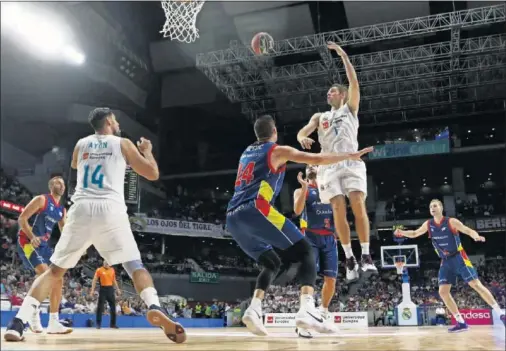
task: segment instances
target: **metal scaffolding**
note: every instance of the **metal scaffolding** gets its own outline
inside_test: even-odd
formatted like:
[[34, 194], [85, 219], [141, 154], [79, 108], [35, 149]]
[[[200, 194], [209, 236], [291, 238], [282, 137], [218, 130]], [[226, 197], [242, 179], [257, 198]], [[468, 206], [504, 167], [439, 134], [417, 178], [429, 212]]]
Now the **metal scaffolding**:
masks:
[[[397, 108], [401, 108], [404, 102], [409, 104], [412, 101], [425, 101], [425, 99], [433, 99], [430, 101], [439, 101], [438, 98], [442, 93], [451, 91], [453, 89], [460, 89], [492, 84], [504, 84], [506, 81], [506, 66], [502, 66], [480, 70], [463, 72], [461, 71], [454, 75], [436, 77], [432, 78], [400, 81], [390, 85], [377, 85], [373, 92], [367, 95], [362, 94], [360, 112], [362, 114], [366, 112], [374, 111], [392, 107], [392, 103]], [[326, 97], [325, 91], [315, 91], [304, 94], [301, 94], [299, 99], [295, 99], [290, 96], [283, 96], [276, 99], [269, 99], [253, 101], [248, 102], [242, 105], [242, 112], [246, 114], [257, 114], [273, 113], [277, 111], [296, 109], [304, 107], [327, 107]]]
[[[448, 30], [455, 26], [463, 28], [506, 21], [506, 3], [498, 5], [427, 16], [385, 23], [311, 35], [276, 41], [272, 50], [268, 55], [272, 57], [318, 50], [323, 45], [328, 41], [333, 41], [344, 46], [354, 44], [406, 37], [422, 34]], [[224, 65], [228, 65], [256, 58], [250, 47], [244, 46], [239, 46], [229, 49], [197, 54], [196, 67], [206, 67]]]
[[[267, 81], [277, 81], [299, 79], [327, 74], [327, 65], [321, 61], [274, 67], [269, 70], [244, 70], [238, 66], [224, 71], [217, 68], [205, 68], [204, 71], [212, 81], [217, 81], [219, 85], [229, 87], [261, 84]], [[359, 55], [350, 56], [350, 61], [354, 66], [356, 70], [362, 70], [375, 68], [379, 66], [384, 67], [391, 65], [398, 65], [422, 62], [435, 59], [452, 57], [452, 41], [438, 43], [383, 51]], [[469, 55], [506, 50], [506, 34], [463, 39], [459, 44], [461, 55]], [[343, 61], [339, 58], [332, 61], [339, 72], [344, 72]]]
[[[248, 47], [236, 45], [229, 49], [197, 55], [197, 67], [233, 102], [240, 102], [244, 114], [253, 119], [260, 114], [269, 113], [284, 119], [293, 118], [303, 115], [307, 118], [320, 109], [326, 109], [326, 92], [333, 83], [340, 82], [345, 72], [341, 58], [334, 59], [326, 46], [326, 41], [334, 41], [342, 45], [346, 45], [412, 36], [447, 30], [451, 31], [450, 41], [350, 56], [350, 60], [356, 69], [361, 89], [361, 117], [378, 123], [378, 117], [386, 121], [392, 116], [399, 120], [412, 116], [417, 111], [406, 113], [402, 111], [430, 109], [435, 111], [446, 106], [456, 114], [459, 110], [459, 104], [468, 103], [472, 99], [506, 98], [506, 34], [461, 39], [461, 30], [468, 27], [502, 22], [506, 22], [506, 4], [499, 5], [423, 17], [282, 40], [275, 43], [273, 52], [268, 55], [255, 56]], [[277, 67], [273, 66], [273, 57], [309, 51], [318, 52], [323, 60]], [[489, 89], [494, 85], [502, 85], [502, 95], [496, 96]]]
[[[506, 65], [506, 54], [502, 53], [491, 53], [483, 56], [469, 56], [460, 60], [460, 66], [455, 69], [452, 65], [452, 59], [433, 61], [405, 66], [393, 66], [382, 69], [362, 71], [357, 73], [358, 79], [360, 83], [362, 97], [377, 94], [377, 87], [368, 87], [372, 85], [382, 85], [400, 80], [406, 83], [418, 79], [424, 79], [428, 77], [435, 77], [441, 75], [448, 75], [458, 71], [470, 71], [484, 69], [494, 67], [501, 67]], [[315, 91], [325, 94], [334, 82], [326, 76], [315, 76], [304, 79], [299, 79], [281, 82], [271, 83], [271, 93], [266, 93], [264, 87], [260, 86], [235, 87], [236, 97], [236, 101], [242, 102], [259, 100], [263, 98], [270, 98], [278, 96], [288, 96], [293, 97], [298, 94], [302, 94]]]

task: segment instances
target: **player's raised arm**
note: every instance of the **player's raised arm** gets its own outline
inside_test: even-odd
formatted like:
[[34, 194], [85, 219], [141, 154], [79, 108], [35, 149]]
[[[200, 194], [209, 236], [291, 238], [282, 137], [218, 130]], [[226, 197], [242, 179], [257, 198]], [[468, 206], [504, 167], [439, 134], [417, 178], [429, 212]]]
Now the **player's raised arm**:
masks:
[[295, 190], [294, 195], [294, 212], [296, 215], [300, 215], [303, 211], [305, 206], [306, 197], [309, 185], [307, 181], [303, 179], [303, 175], [302, 172], [299, 172], [297, 178], [300, 184], [301, 184], [301, 188]]
[[152, 154], [152, 146], [150, 141], [144, 138], [137, 142], [138, 149], [129, 139], [122, 138], [121, 143], [121, 150], [127, 162], [133, 169], [138, 174], [151, 181], [159, 180], [159, 172], [157, 163]]
[[309, 137], [318, 127], [321, 114], [322, 113], [315, 113], [311, 118], [309, 122], [298, 132], [297, 137], [298, 142], [300, 143], [303, 149], [310, 149], [312, 145], [315, 141]]
[[347, 78], [349, 83], [348, 94], [348, 99], [347, 103], [349, 108], [352, 113], [356, 116], [358, 112], [360, 100], [360, 92], [358, 80], [356, 72], [353, 66], [350, 61], [348, 56], [344, 50], [340, 46], [333, 42], [328, 42], [328, 48], [335, 51], [341, 58], [343, 62], [346, 72]]
[[450, 224], [453, 229], [457, 230], [457, 231], [470, 236], [473, 240], [478, 241], [485, 242], [485, 238], [484, 237], [479, 235], [476, 231], [470, 228], [465, 225], [459, 220], [455, 218], [451, 218], [450, 220]]
[[286, 162], [291, 161], [296, 163], [318, 165], [325, 165], [332, 164], [347, 160], [352, 160], [361, 161], [362, 156], [372, 151], [373, 147], [366, 148], [354, 153], [339, 154], [335, 153], [313, 153], [303, 152], [289, 146], [277, 146], [272, 153], [271, 160], [273, 166], [277, 168]]
[[404, 236], [404, 237], [413, 238], [423, 235], [428, 232], [428, 221], [425, 221], [418, 229], [414, 230], [405, 230], [397, 229], [394, 234], [399, 237]]

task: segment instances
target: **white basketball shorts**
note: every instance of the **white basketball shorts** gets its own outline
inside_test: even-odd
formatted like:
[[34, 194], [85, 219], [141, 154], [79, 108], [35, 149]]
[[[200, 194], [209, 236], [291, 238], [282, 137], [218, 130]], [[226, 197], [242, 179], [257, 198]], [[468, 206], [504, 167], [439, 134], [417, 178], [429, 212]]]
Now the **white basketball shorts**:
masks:
[[89, 247], [93, 245], [108, 264], [113, 265], [141, 259], [140, 253], [133, 235], [125, 205], [114, 201], [106, 200], [80, 200], [72, 205], [68, 212], [67, 219], [60, 238], [50, 259], [52, 263], [59, 267], [68, 269], [74, 267]]
[[324, 203], [328, 204], [333, 197], [340, 195], [348, 196], [351, 191], [362, 191], [366, 197], [367, 195], [367, 180], [366, 167], [364, 162], [356, 161], [343, 161], [336, 164], [324, 166], [319, 166], [317, 174], [317, 183], [319, 188], [320, 200]]

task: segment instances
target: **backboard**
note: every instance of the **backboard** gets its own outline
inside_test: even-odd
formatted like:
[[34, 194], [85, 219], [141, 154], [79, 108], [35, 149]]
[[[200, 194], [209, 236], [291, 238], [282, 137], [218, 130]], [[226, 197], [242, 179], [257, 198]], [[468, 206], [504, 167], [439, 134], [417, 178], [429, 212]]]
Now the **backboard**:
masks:
[[389, 268], [396, 268], [395, 264], [396, 260], [401, 260], [405, 261], [405, 267], [411, 268], [419, 267], [418, 245], [394, 245], [390, 246], [381, 246], [381, 260], [382, 268], [388, 269]]

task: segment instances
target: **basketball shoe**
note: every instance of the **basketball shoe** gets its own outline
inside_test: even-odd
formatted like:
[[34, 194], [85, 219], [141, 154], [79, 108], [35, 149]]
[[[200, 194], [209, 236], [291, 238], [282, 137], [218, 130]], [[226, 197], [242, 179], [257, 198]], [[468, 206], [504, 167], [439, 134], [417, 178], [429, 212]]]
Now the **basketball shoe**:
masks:
[[34, 333], [41, 333], [43, 332], [43, 328], [41, 323], [40, 314], [40, 310], [37, 308], [34, 313], [32, 317], [30, 323], [29, 321], [29, 326], [30, 330]]
[[176, 343], [183, 343], [187, 338], [185, 330], [182, 325], [174, 321], [168, 316], [166, 314], [160, 306], [150, 305], [148, 313], [147, 311], [146, 317], [150, 324], [154, 326], [159, 327], [163, 330], [168, 338], [172, 341]]
[[242, 318], [242, 322], [245, 324], [249, 331], [255, 335], [260, 336], [264, 336], [268, 335], [267, 330], [263, 324], [262, 317], [262, 311], [261, 302], [256, 301], [256, 299], [252, 299], [250, 306], [246, 310]]
[[375, 266], [373, 261], [371, 255], [362, 255], [361, 262], [361, 268], [362, 272], [370, 274], [378, 274], [378, 271], [376, 266]]
[[73, 332], [73, 329], [65, 326], [60, 323], [57, 319], [51, 318], [49, 320], [48, 326], [46, 330], [47, 334], [68, 334]]
[[24, 333], [25, 326], [22, 320], [18, 318], [15, 318], [11, 320], [7, 326], [4, 336], [5, 341], [12, 342], [16, 342], [23, 341], [24, 339], [23, 333]]
[[314, 330], [320, 333], [327, 334], [331, 334], [337, 332], [337, 328], [333, 325], [327, 323], [327, 319], [322, 316], [320, 312], [315, 306], [314, 298], [310, 294], [305, 296], [301, 297], [301, 305], [299, 310], [296, 315], [295, 320], [297, 328], [305, 329], [310, 330]]
[[346, 279], [347, 283], [351, 283], [357, 281], [359, 278], [359, 266], [354, 256], [352, 256], [346, 259]]

